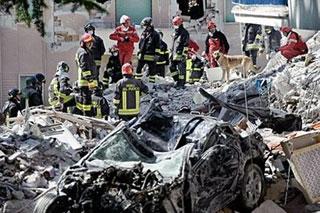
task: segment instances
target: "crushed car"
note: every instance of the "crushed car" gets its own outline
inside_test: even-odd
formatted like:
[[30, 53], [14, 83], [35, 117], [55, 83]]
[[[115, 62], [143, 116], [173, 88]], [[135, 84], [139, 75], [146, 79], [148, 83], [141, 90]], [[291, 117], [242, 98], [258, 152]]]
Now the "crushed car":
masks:
[[264, 168], [265, 164], [265, 155], [268, 149], [257, 132], [243, 139], [231, 125], [215, 118], [189, 114], [171, 114], [163, 111], [156, 103], [151, 103], [149, 109], [139, 118], [126, 123], [122, 123], [76, 164], [68, 169], [61, 177], [56, 188], [40, 195], [33, 213], [70, 212], [200, 212], [215, 212], [227, 206], [233, 206], [238, 209], [252, 209], [258, 205], [263, 198], [265, 189]]

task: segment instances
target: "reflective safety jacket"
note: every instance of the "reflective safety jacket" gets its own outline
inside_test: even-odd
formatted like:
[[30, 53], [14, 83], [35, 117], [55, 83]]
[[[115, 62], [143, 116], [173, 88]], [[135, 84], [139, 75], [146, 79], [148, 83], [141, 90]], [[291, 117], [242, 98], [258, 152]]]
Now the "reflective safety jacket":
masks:
[[71, 85], [68, 84], [68, 79], [65, 78], [61, 79], [60, 80], [58, 76], [55, 76], [52, 80], [50, 84], [48, 89], [49, 99], [49, 104], [54, 107], [56, 107], [60, 105], [61, 102], [61, 104], [69, 102], [69, 101], [74, 97], [70, 95], [72, 91], [71, 89]]
[[171, 60], [178, 61], [180, 61], [186, 58], [188, 52], [189, 40], [190, 39], [189, 32], [182, 26], [184, 25], [180, 25], [178, 29], [175, 29], [171, 51]]
[[150, 61], [155, 61], [155, 55], [158, 55], [160, 58], [160, 37], [159, 33], [156, 32], [152, 26], [150, 30], [145, 30], [142, 32], [139, 44], [138, 58], [139, 60]]
[[199, 82], [203, 74], [204, 70], [204, 63], [200, 60], [202, 59], [196, 58], [195, 60], [189, 59], [186, 60], [186, 82], [191, 83]]
[[93, 82], [94, 77], [93, 74], [95, 73], [96, 67], [92, 53], [86, 48], [84, 48], [80, 47], [77, 52], [76, 54], [76, 58], [75, 58], [78, 68], [78, 86], [81, 87], [97, 87], [98, 82], [94, 81]]
[[100, 119], [105, 118], [105, 116], [109, 115], [110, 110], [109, 105], [107, 101], [104, 97], [98, 96], [93, 94], [92, 96], [92, 100], [93, 116]]
[[93, 55], [95, 62], [96, 66], [101, 66], [101, 59], [103, 55], [105, 52], [105, 48], [103, 40], [98, 36], [97, 35], [93, 35], [94, 40], [93, 45], [91, 51]]
[[115, 96], [113, 100], [114, 105], [117, 107], [119, 116], [124, 115], [135, 116], [139, 114], [140, 110], [140, 102], [141, 92], [146, 93], [148, 92], [148, 88], [141, 80], [135, 79], [132, 77], [125, 77], [119, 81], [116, 85]]
[[261, 48], [264, 48], [262, 32], [261, 27], [260, 25], [252, 24], [248, 24], [246, 27], [245, 33], [245, 37], [243, 43], [243, 51], [258, 50]]
[[169, 52], [167, 44], [162, 40], [160, 40], [160, 46], [159, 59], [156, 63], [156, 65], [168, 65], [169, 63]]

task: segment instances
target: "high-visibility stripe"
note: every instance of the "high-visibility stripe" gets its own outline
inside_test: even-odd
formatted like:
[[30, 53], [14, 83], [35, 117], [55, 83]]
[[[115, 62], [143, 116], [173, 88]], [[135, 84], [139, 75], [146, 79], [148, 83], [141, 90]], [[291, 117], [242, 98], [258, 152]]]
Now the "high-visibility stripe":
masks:
[[96, 118], [102, 118], [102, 115], [100, 103], [99, 105], [97, 101], [93, 101], [92, 104], [95, 109], [96, 114]]
[[154, 55], [144, 55], [143, 59], [146, 61], [154, 61]]
[[156, 50], [155, 48], [155, 53], [161, 53], [161, 51], [158, 47]]
[[88, 85], [90, 88], [94, 88], [98, 87], [98, 81], [97, 80], [93, 80], [93, 81], [88, 83]]
[[89, 70], [83, 71], [82, 69], [82, 73], [83, 77], [86, 77], [91, 75], [91, 71]]
[[[187, 60], [186, 61], [186, 82], [191, 83], [192, 83], [192, 81], [190, 77], [191, 77], [192, 67], [192, 61], [193, 60], [189, 59]], [[180, 75], [179, 78], [180, 80]]]
[[76, 106], [79, 110], [84, 111], [90, 111], [92, 106], [90, 105], [80, 104], [82, 103], [76, 103]]
[[168, 54], [171, 52], [167, 50], [168, 51], [160, 51], [159, 54], [163, 55]]
[[179, 75], [179, 79], [184, 80], [185, 78], [185, 76], [183, 75]]
[[179, 74], [178, 71], [174, 71], [176, 72], [171, 72], [171, 75], [172, 77], [178, 75]]
[[193, 71], [201, 71], [203, 69], [199, 68], [193, 68]]
[[101, 60], [95, 60], [95, 63], [97, 66], [101, 65]]
[[90, 83], [86, 80], [78, 80], [78, 85], [79, 87], [88, 86], [88, 83]]
[[135, 79], [141, 80], [143, 76], [143, 74], [141, 73], [136, 73], [135, 75]]
[[155, 64], [160, 65], [166, 64], [166, 61], [160, 61]]
[[175, 54], [173, 58], [173, 60], [182, 60], [182, 55], [178, 54]]
[[140, 92], [138, 89], [136, 92], [135, 90], [135, 95], [136, 101], [135, 105], [136, 107], [132, 109], [128, 109], [127, 106], [127, 91], [122, 91], [122, 108], [120, 109], [119, 110], [118, 114], [121, 115], [135, 115], [139, 114], [140, 108]]
[[120, 103], [120, 100], [116, 99], [113, 99], [113, 104], [117, 105], [118, 104]]
[[149, 76], [149, 82], [154, 83], [155, 83], [155, 76]]

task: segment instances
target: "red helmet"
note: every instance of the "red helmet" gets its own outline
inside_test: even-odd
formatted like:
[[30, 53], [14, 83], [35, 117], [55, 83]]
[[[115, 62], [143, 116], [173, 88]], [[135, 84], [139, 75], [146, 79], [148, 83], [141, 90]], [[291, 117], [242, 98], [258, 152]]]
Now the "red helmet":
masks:
[[216, 22], [210, 21], [207, 23], [207, 27], [209, 30], [217, 27], [215, 23]]
[[281, 32], [285, 33], [289, 33], [292, 29], [290, 27], [284, 26], [285, 27], [281, 27], [280, 30]]
[[129, 63], [125, 63], [122, 67], [122, 72], [123, 76], [124, 74], [128, 75], [132, 75], [133, 73], [133, 68], [131, 64]]
[[179, 25], [183, 24], [183, 19], [179, 16], [177, 16], [173, 18], [172, 23], [174, 26], [181, 26]]
[[92, 35], [88, 33], [84, 33], [81, 38], [81, 41], [85, 43], [93, 41], [93, 39]]

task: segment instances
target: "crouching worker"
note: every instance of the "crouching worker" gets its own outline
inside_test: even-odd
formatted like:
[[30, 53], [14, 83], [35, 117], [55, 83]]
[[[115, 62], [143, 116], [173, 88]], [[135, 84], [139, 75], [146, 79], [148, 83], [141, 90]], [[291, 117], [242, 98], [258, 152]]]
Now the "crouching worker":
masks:
[[103, 79], [103, 86], [104, 88], [108, 88], [109, 86], [109, 77], [111, 77], [111, 83], [115, 83], [119, 81], [118, 80], [122, 79], [121, 66], [119, 55], [119, 50], [116, 45], [113, 45], [109, 50], [109, 51], [111, 55], [109, 58], [106, 68], [104, 72]]
[[204, 63], [202, 59], [194, 53], [192, 55], [191, 53], [190, 59], [187, 60], [187, 82], [192, 84], [198, 82], [199, 82], [204, 72]]
[[133, 68], [131, 64], [127, 63], [122, 66], [122, 71], [123, 79], [117, 82], [116, 86], [115, 95], [113, 101], [116, 108], [115, 113], [120, 118], [127, 121], [137, 116], [140, 112], [140, 98], [142, 93], [148, 93], [148, 88], [141, 80], [133, 78]]
[[92, 96], [92, 100], [93, 116], [97, 118], [102, 119], [108, 120], [109, 111], [109, 105], [107, 100], [103, 96], [103, 90], [99, 87], [97, 87], [93, 92]]

